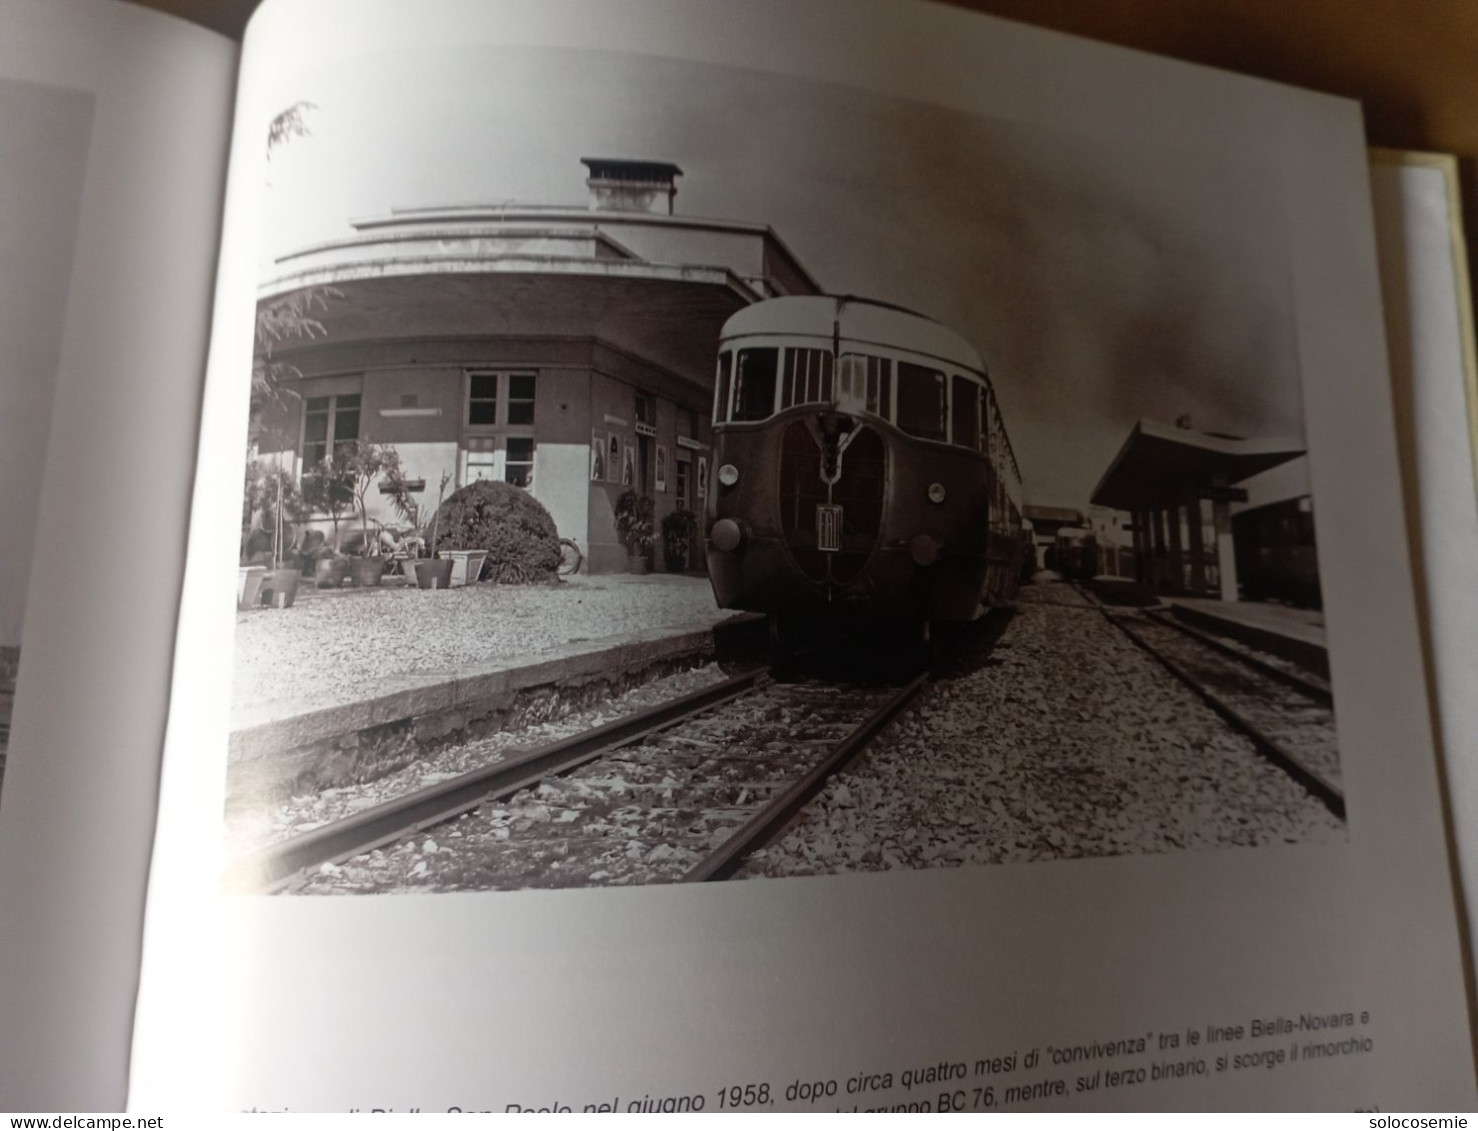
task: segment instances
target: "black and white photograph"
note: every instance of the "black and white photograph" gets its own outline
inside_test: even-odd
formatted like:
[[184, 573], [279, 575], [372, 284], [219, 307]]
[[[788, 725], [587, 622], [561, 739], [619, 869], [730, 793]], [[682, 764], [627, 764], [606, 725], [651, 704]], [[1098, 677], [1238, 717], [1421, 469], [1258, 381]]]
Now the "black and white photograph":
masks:
[[0, 495], [0, 664], [0, 783], [3, 787], [10, 724], [20, 663], [20, 648], [45, 465], [94, 108], [91, 93], [12, 79], [0, 79], [0, 339], [6, 346], [0, 361], [0, 475], [7, 487]]
[[855, 88], [745, 70], [593, 51], [480, 47], [318, 71], [262, 132], [269, 162], [246, 451], [225, 831], [229, 891], [345, 895], [716, 882], [1342, 843], [1347, 829], [1318, 565], [1284, 194], [1269, 169], [1141, 144], [1117, 146]]

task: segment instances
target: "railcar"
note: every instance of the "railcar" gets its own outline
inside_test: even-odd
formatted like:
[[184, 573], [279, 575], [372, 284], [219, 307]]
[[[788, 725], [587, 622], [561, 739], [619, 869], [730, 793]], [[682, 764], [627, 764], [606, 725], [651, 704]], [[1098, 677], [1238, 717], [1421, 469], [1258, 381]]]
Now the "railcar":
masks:
[[1318, 608], [1322, 606], [1315, 538], [1312, 500], [1310, 496], [1300, 496], [1242, 511], [1231, 516], [1237, 574], [1242, 594], [1249, 600], [1277, 599], [1295, 605]]
[[1010, 600], [1019, 585], [1027, 537], [1023, 526], [1019, 469], [983, 361], [964, 338], [930, 318], [895, 306], [854, 297], [792, 296], [761, 301], [731, 316], [721, 333], [714, 407], [714, 481], [706, 504], [705, 533], [710, 578], [719, 605], [788, 619], [834, 611], [911, 624], [975, 619], [986, 605]]
[[1091, 580], [1098, 571], [1098, 545], [1096, 536], [1091, 529], [1084, 527], [1063, 527], [1057, 532], [1053, 548], [1053, 568], [1065, 579], [1083, 581]]

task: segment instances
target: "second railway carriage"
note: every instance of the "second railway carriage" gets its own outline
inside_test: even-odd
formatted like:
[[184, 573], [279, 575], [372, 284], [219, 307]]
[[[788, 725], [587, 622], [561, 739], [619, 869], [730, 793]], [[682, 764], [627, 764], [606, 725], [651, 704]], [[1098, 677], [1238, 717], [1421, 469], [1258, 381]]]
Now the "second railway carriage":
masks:
[[901, 622], [974, 619], [984, 604], [1009, 600], [1019, 584], [1025, 542], [1019, 470], [982, 359], [963, 337], [929, 318], [895, 306], [853, 297], [797, 296], [764, 300], [732, 315], [721, 332], [714, 410], [714, 475], [704, 523], [710, 576], [719, 605], [787, 617], [841, 609]]

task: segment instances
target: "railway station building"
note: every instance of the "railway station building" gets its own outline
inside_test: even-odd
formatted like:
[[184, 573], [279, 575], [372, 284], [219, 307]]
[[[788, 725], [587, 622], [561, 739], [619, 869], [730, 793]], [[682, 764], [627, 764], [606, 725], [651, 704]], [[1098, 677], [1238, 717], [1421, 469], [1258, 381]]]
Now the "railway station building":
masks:
[[[285, 391], [263, 414], [256, 433], [257, 454], [300, 475], [343, 443], [357, 439], [394, 446], [428, 514], [444, 472], [455, 487], [488, 477], [527, 488], [550, 511], [561, 535], [578, 541], [591, 573], [624, 570], [627, 557], [614, 528], [613, 502], [629, 486], [654, 498], [657, 521], [679, 508], [702, 514], [710, 476], [711, 410], [719, 328], [734, 311], [767, 297], [820, 292], [811, 276], [770, 227], [760, 223], [683, 217], [674, 207], [681, 168], [657, 161], [585, 158], [585, 205], [513, 204], [405, 208], [349, 223], [346, 236], [283, 256], [259, 293], [259, 304], [310, 298], [323, 332], [275, 344], [270, 360], [286, 374]], [[372, 519], [395, 521], [389, 497], [370, 500]]]
[[1250, 576], [1261, 555], [1298, 552], [1305, 577], [1283, 585], [1313, 586], [1312, 600], [1317, 603], [1317, 574], [1314, 562], [1312, 512], [1304, 447], [1300, 440], [1246, 439], [1143, 420], [1136, 424], [1091, 494], [1092, 506], [1128, 514], [1133, 576], [1142, 584], [1163, 592], [1235, 602], [1246, 596], [1291, 596], [1307, 599], [1308, 593], [1246, 593], [1238, 571]]

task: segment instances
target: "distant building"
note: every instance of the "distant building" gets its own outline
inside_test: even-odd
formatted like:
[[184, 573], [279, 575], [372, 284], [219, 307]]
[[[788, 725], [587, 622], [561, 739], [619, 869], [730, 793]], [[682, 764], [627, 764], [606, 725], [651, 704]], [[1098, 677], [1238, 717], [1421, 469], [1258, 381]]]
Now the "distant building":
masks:
[[1134, 577], [1132, 530], [1127, 516], [1109, 508], [1098, 506], [1090, 506], [1088, 514], [1088, 524], [1096, 540], [1098, 559], [1098, 572], [1102, 575], [1117, 577]]
[[[315, 339], [284, 342], [271, 355], [302, 375], [285, 383], [293, 394], [265, 414], [257, 450], [301, 475], [343, 442], [361, 439], [395, 446], [429, 508], [443, 471], [459, 486], [486, 477], [525, 487], [549, 509], [562, 535], [578, 541], [593, 572], [625, 569], [626, 554], [615, 538], [613, 500], [629, 486], [653, 496], [658, 520], [680, 507], [702, 513], [709, 476], [710, 417], [719, 328], [732, 312], [766, 297], [820, 292], [814, 280], [770, 228], [760, 223], [684, 218], [673, 209], [681, 169], [663, 162], [586, 158], [588, 205], [467, 205], [406, 209], [352, 223], [353, 235], [281, 257], [276, 275], [259, 290], [263, 304], [307, 288], [332, 287], [319, 318], [326, 332]], [[388, 498], [375, 497], [371, 517], [394, 521]]]
[[1093, 507], [1128, 515], [1127, 529], [1132, 540], [1132, 576], [1145, 585], [1167, 592], [1235, 601], [1244, 596], [1318, 604], [1319, 594], [1312, 511], [1303, 443], [1287, 439], [1249, 439], [1193, 430], [1185, 417], [1174, 426], [1139, 420], [1090, 496]]

